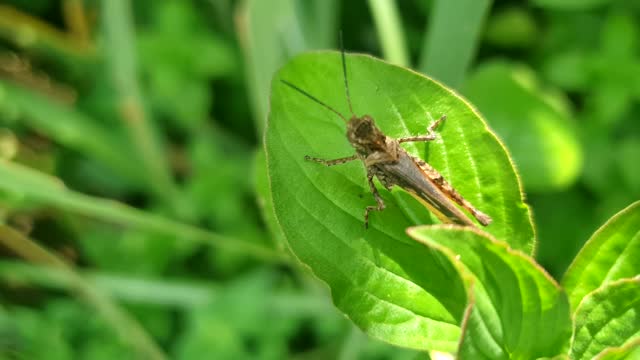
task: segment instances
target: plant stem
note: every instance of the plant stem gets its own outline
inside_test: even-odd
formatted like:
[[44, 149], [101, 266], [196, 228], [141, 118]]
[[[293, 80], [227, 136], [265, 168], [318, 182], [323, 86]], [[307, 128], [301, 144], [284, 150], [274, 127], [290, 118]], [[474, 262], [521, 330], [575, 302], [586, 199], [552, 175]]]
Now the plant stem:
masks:
[[21, 47], [52, 50], [57, 53], [75, 57], [78, 59], [95, 57], [95, 49], [92, 44], [68, 35], [49, 24], [37, 18], [19, 11], [7, 5], [0, 5], [0, 36]]
[[112, 200], [99, 198], [86, 195], [67, 189], [61, 181], [54, 177], [42, 174], [27, 167], [0, 159], [0, 189], [24, 196], [32, 200], [50, 205], [85, 216], [92, 216], [99, 219], [123, 225], [166, 234], [170, 234], [178, 238], [195, 241], [243, 253], [268, 262], [290, 263], [291, 259], [285, 255], [263, 246], [213, 233], [194, 226], [160, 217]]
[[65, 23], [69, 29], [70, 32], [75, 39], [81, 43], [85, 44], [89, 44], [91, 40], [90, 35], [90, 29], [84, 5], [82, 0], [63, 0], [62, 5], [63, 15]]

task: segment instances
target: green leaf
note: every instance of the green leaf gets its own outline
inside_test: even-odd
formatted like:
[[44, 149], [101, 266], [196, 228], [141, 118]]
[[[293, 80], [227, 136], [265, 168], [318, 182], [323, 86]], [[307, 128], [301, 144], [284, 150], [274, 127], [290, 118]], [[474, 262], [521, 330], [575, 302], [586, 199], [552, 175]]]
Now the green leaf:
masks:
[[[585, 296], [576, 311], [574, 329], [571, 345], [570, 356], [572, 360], [590, 359], [609, 348], [635, 344], [626, 349], [619, 349], [623, 352], [635, 351], [631, 348], [639, 346], [636, 342], [640, 341], [640, 276], [630, 279], [624, 279], [607, 284]], [[607, 356], [614, 356], [613, 352]]]
[[[407, 237], [404, 230], [411, 225], [434, 223], [433, 217], [423, 206], [402, 190], [380, 191], [388, 207], [383, 212], [371, 214], [369, 230], [364, 229], [364, 208], [373, 204], [363, 166], [356, 162], [329, 168], [304, 161], [304, 155], [333, 158], [351, 155], [353, 151], [344, 135], [344, 124], [340, 118], [280, 82], [285, 79], [299, 86], [344, 114], [348, 114], [339, 54], [333, 51], [299, 55], [280, 71], [272, 83], [271, 112], [266, 135], [267, 161], [276, 215], [294, 254], [331, 288], [335, 304], [370, 335], [400, 345], [424, 349], [455, 349], [460, 331], [458, 326], [466, 301], [465, 291], [456, 271], [443, 255], [419, 245]], [[367, 56], [347, 55], [350, 88], [355, 114], [371, 114], [386, 134], [393, 137], [422, 134], [433, 117], [447, 114], [448, 119], [439, 129], [439, 138], [431, 144], [425, 157], [425, 144], [410, 144], [406, 148], [411, 154], [425, 158], [437, 169], [474, 205], [495, 219], [486, 230], [500, 238], [507, 239], [513, 247], [529, 252], [533, 249], [534, 236], [528, 208], [523, 201], [517, 176], [503, 147], [468, 103], [439, 84], [418, 74]]]
[[567, 292], [573, 309], [575, 309], [586, 295], [597, 288], [608, 282], [623, 278], [630, 278], [640, 273], [640, 201], [634, 203], [614, 216], [598, 230], [594, 234], [588, 241], [576, 257], [564, 276], [562, 283]]
[[553, 102], [539, 89], [533, 72], [526, 68], [502, 62], [492, 62], [479, 67], [463, 88], [463, 92], [487, 118], [490, 124], [507, 144], [522, 175], [525, 186], [529, 191], [545, 191], [561, 189], [570, 185], [578, 178], [582, 165], [582, 150], [578, 141], [575, 129], [567, 112]]
[[483, 232], [472, 228], [447, 225], [447, 226], [424, 226], [410, 229], [409, 234], [418, 241], [435, 245], [463, 263], [466, 268], [474, 277], [474, 284], [473, 288], [475, 303], [465, 321], [463, 337], [458, 355], [463, 359], [533, 359], [557, 354], [568, 339], [571, 324], [567, 297], [556, 282], [531, 258], [521, 252], [510, 249], [506, 243], [497, 241]]
[[582, 10], [594, 8], [605, 4], [611, 2], [611, 0], [532, 0], [532, 3], [537, 6], [551, 9], [568, 10]]

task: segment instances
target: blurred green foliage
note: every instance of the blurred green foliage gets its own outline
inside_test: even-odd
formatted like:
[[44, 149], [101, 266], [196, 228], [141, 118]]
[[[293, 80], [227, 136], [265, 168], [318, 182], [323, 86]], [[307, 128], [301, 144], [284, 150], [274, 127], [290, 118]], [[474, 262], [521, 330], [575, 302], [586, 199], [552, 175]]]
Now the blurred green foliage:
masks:
[[[433, 69], [428, 75], [449, 82], [474, 103], [505, 142], [519, 167], [533, 211], [539, 240], [536, 260], [558, 279], [591, 233], [610, 216], [640, 197], [640, 7], [636, 1], [582, 0], [482, 1], [475, 13], [439, 6], [449, 0], [390, 1], [388, 12], [372, 9], [374, 1], [236, 0], [116, 0], [109, 10], [106, 0], [7, 0], [0, 8], [0, 223], [21, 232], [76, 267], [94, 288], [109, 295], [143, 326], [150, 338], [171, 358], [294, 358], [413, 358], [415, 353], [368, 339], [333, 308], [325, 289], [291, 259], [272, 211], [261, 141], [268, 111], [269, 85], [274, 72], [295, 54], [306, 50], [336, 48], [338, 30], [343, 30], [346, 49], [408, 60], [412, 68]], [[130, 345], [83, 297], [75, 297], [75, 286], [57, 280], [41, 266], [23, 267], [16, 259], [27, 256], [0, 245], [0, 359], [88, 359], [137, 358]], [[28, 167], [38, 172], [36, 177], [12, 177]]]

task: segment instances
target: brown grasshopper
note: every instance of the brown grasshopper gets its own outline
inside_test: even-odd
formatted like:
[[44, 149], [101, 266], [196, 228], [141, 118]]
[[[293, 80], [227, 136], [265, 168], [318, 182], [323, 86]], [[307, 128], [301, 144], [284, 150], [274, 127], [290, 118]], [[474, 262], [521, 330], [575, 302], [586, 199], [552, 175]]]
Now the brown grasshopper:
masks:
[[405, 137], [396, 139], [387, 136], [377, 127], [373, 118], [367, 114], [361, 117], [356, 116], [352, 108], [347, 77], [347, 70], [344, 48], [341, 53], [343, 75], [347, 100], [352, 117], [348, 120], [341, 113], [295, 85], [285, 80], [280, 80], [286, 85], [339, 116], [347, 124], [347, 138], [356, 151], [354, 155], [338, 159], [328, 160], [313, 157], [305, 156], [305, 160], [316, 162], [328, 166], [341, 164], [360, 159], [366, 167], [368, 183], [377, 205], [366, 207], [364, 217], [366, 229], [368, 225], [369, 213], [373, 211], [381, 211], [386, 207], [373, 181], [375, 176], [388, 191], [395, 185], [399, 186], [410, 193], [424, 204], [444, 223], [454, 223], [470, 226], [476, 226], [454, 203], [455, 202], [468, 211], [484, 226], [490, 224], [492, 220], [489, 216], [479, 211], [459, 194], [437, 171], [424, 161], [409, 154], [399, 145], [404, 142], [431, 141], [436, 138], [435, 129], [440, 123], [446, 119], [444, 115], [429, 126], [426, 135]]

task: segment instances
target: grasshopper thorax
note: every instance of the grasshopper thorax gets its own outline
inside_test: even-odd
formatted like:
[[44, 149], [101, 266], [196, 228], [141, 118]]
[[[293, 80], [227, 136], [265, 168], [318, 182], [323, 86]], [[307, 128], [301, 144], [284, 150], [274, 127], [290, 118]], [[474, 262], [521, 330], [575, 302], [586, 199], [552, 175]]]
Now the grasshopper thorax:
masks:
[[349, 141], [358, 153], [365, 154], [375, 151], [384, 150], [386, 143], [386, 137], [377, 127], [372, 117], [368, 115], [365, 115], [361, 117], [354, 116], [347, 122], [347, 136]]

